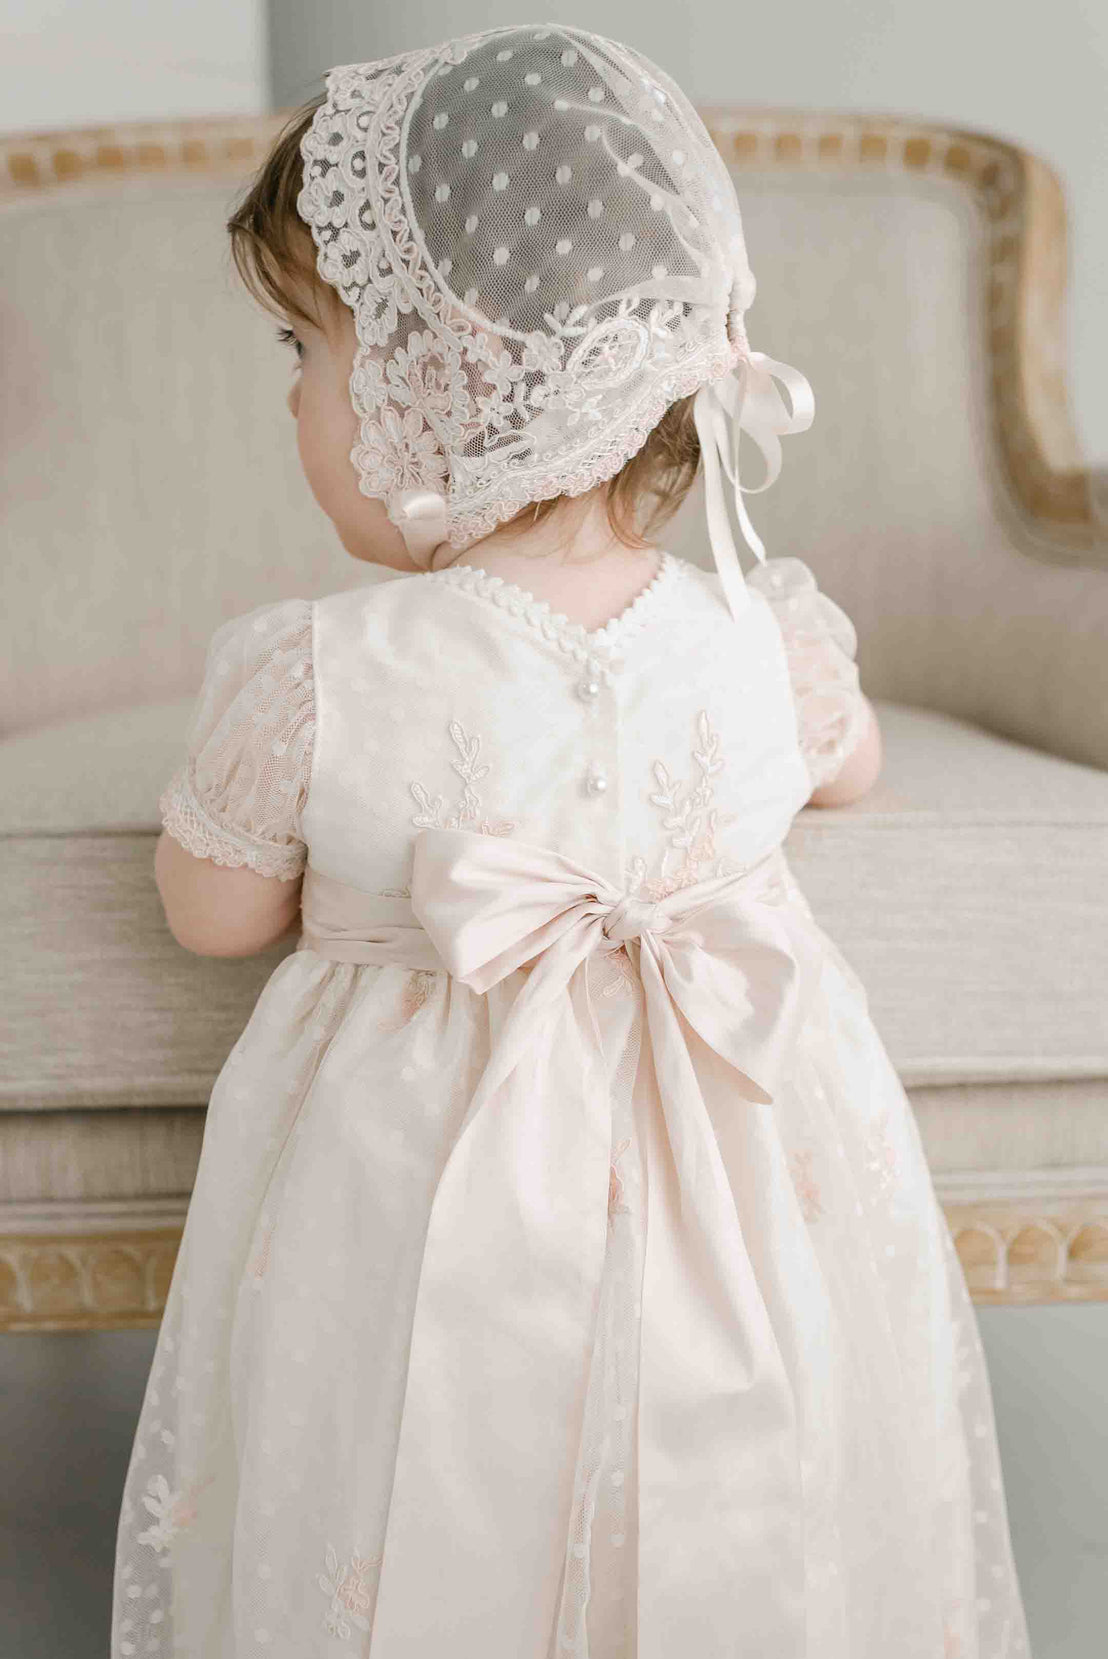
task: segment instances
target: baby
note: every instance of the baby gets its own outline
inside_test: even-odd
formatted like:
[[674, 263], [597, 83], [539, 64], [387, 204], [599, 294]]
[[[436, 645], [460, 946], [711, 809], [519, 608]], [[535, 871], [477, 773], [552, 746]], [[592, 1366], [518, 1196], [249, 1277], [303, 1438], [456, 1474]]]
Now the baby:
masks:
[[[404, 572], [427, 567], [414, 561], [383, 500], [364, 494], [351, 459], [362, 423], [351, 400], [351, 378], [359, 345], [353, 313], [333, 285], [319, 275], [312, 237], [296, 206], [302, 187], [301, 144], [320, 105], [315, 99], [290, 123], [251, 190], [229, 223], [234, 256], [249, 287], [282, 321], [280, 338], [295, 351], [294, 378], [286, 401], [297, 424], [298, 453], [312, 493], [352, 557]], [[657, 569], [657, 551], [648, 538], [680, 507], [700, 468], [700, 446], [689, 396], [674, 401], [638, 449], [613, 476], [577, 495], [559, 494], [522, 509], [499, 527], [459, 548], [446, 543], [433, 550], [432, 569], [446, 563], [477, 566], [524, 588], [588, 630], [598, 629], [626, 608]], [[247, 867], [229, 868], [191, 858], [171, 835], [163, 832], [156, 851], [155, 872], [169, 926], [182, 946], [209, 956], [243, 956], [269, 949], [296, 925], [299, 914], [299, 882], [256, 878]], [[870, 699], [858, 693], [866, 715], [834, 776], [812, 792], [807, 805], [838, 807], [865, 795], [878, 777], [883, 762], [879, 724]], [[835, 647], [824, 643], [823, 654], [834, 657]]]
[[[297, 353], [290, 405], [307, 482], [350, 556], [385, 568], [352, 589], [263, 603], [214, 635], [182, 765], [163, 796], [156, 874], [172, 932], [198, 954], [249, 956], [297, 930], [211, 1091], [200, 1162], [121, 1503], [111, 1659], [164, 1655], [673, 1659], [1028, 1659], [981, 1344], [907, 1098], [869, 1014], [864, 987], [806, 902], [782, 846], [798, 811], [862, 796], [881, 767], [879, 726], [858, 682], [855, 630], [799, 558], [768, 559], [745, 513], [736, 442], [745, 432], [777, 475], [780, 437], [812, 419], [811, 389], [799, 372], [749, 348], [742, 319], [754, 293], [732, 179], [685, 95], [633, 49], [565, 25], [515, 25], [379, 62], [341, 66], [276, 143], [229, 225], [238, 268]], [[676, 557], [657, 534], [703, 471], [704, 561]], [[755, 568], [745, 576], [732, 537], [726, 479]]]

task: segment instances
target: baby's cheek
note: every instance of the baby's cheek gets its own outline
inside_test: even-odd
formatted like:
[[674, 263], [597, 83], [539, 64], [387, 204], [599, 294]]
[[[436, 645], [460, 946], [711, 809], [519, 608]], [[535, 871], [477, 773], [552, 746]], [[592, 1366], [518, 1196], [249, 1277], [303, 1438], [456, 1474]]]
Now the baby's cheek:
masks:
[[357, 483], [349, 456], [357, 428], [357, 417], [348, 401], [344, 407], [320, 391], [308, 375], [300, 385], [297, 412], [297, 442], [302, 467], [317, 502], [329, 516], [334, 517], [342, 508], [344, 498], [349, 499], [350, 488], [357, 495]]

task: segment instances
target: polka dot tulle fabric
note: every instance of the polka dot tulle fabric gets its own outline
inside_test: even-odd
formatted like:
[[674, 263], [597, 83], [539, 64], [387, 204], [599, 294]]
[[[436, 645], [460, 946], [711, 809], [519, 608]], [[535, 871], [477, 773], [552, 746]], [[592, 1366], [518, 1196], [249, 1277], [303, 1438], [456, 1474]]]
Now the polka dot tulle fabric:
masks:
[[390, 501], [398, 491], [424, 489], [448, 495], [448, 533], [455, 546], [487, 532], [529, 500], [585, 490], [615, 473], [674, 401], [734, 368], [755, 283], [746, 260], [739, 207], [728, 171], [693, 108], [667, 76], [629, 49], [571, 27], [503, 28], [381, 63], [339, 67], [328, 75], [327, 96], [303, 142], [304, 184], [298, 206], [317, 243], [319, 269], [354, 312], [359, 344], [350, 387], [361, 431], [353, 456], [364, 493]]

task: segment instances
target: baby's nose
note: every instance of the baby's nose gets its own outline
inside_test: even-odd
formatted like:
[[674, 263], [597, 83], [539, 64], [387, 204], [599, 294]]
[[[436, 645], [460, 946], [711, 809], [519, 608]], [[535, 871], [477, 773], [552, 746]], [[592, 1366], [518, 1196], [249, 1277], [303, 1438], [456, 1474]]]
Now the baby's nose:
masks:
[[286, 401], [290, 414], [296, 419], [298, 412], [300, 387], [298, 379], [291, 386], [287, 395]]

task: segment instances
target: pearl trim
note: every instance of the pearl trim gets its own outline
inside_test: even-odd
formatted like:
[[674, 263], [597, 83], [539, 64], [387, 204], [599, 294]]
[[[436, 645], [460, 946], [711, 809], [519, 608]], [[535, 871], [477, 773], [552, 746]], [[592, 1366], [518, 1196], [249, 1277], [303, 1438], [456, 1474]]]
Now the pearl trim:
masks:
[[579, 662], [591, 662], [606, 677], [606, 652], [643, 628], [660, 600], [684, 569], [684, 561], [663, 549], [655, 575], [623, 611], [600, 628], [590, 631], [524, 588], [478, 566], [454, 565], [420, 573], [414, 580], [428, 580], [449, 585], [520, 617], [540, 633]]

